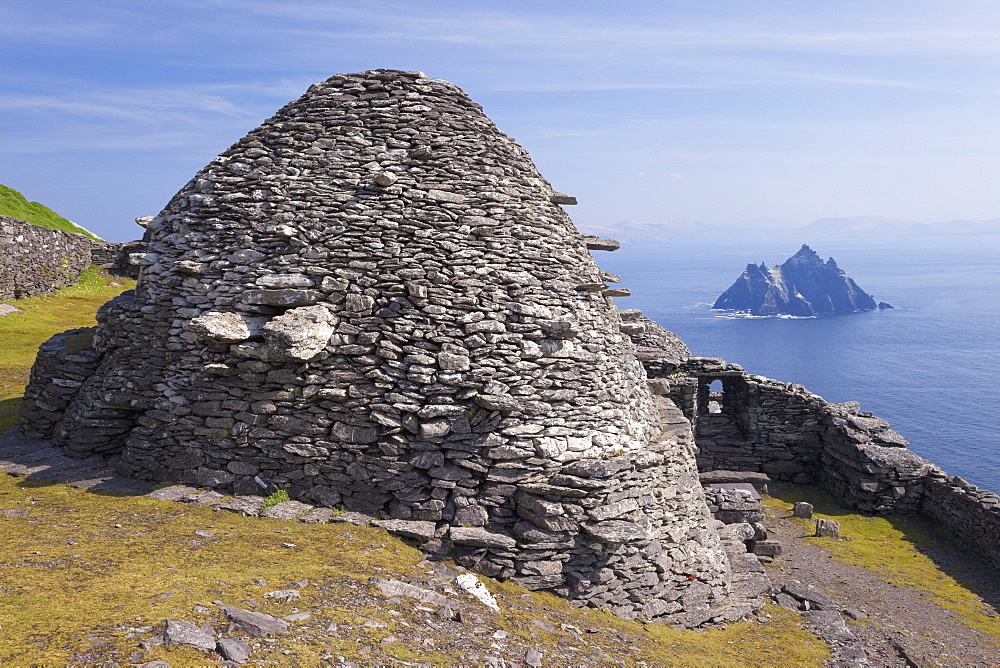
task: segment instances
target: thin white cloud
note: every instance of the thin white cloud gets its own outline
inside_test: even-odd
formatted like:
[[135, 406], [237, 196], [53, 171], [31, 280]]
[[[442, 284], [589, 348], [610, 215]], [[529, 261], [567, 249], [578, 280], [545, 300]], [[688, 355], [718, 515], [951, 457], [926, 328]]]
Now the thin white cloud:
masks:
[[147, 123], [152, 123], [205, 114], [237, 117], [246, 116], [250, 113], [219, 93], [203, 92], [182, 88], [133, 88], [129, 87], [94, 89], [87, 90], [84, 86], [76, 85], [40, 93], [10, 93], [0, 98], [0, 111], [51, 111], [78, 117], [100, 118]]
[[308, 21], [309, 29], [267, 24], [267, 30], [289, 30], [299, 35], [326, 35], [359, 39], [376, 39], [469, 44], [485, 47], [526, 47], [561, 52], [564, 58], [619, 50], [640, 50], [654, 46], [668, 52], [695, 49], [747, 50], [752, 49], [834, 54], [914, 55], [925, 57], [937, 53], [981, 55], [1000, 54], [1000, 42], [996, 40], [1000, 17], [997, 11], [968, 15], [963, 22], [961, 11], [952, 12], [952, 25], [943, 24], [935, 15], [926, 20], [868, 19], [868, 27], [854, 27], [856, 14], [845, 13], [839, 21], [852, 27], [833, 25], [809, 29], [810, 12], [797, 12], [801, 19], [765, 16], [740, 20], [703, 19], [695, 15], [685, 17], [691, 28], [677, 28], [638, 22], [598, 19], [561, 12], [546, 13], [544, 5], [527, 13], [511, 8], [504, 10], [465, 5], [388, 2], [345, 5], [337, 2], [268, 2], [257, 0], [218, 0], [207, 5], [247, 17], [267, 17], [292, 24]]
[[1, 2], [0, 9], [4, 17], [3, 37], [5, 41], [30, 41], [36, 43], [64, 45], [69, 41], [110, 39], [121, 36], [120, 29], [121, 22], [113, 19], [111, 5], [101, 7], [100, 18], [96, 18], [93, 11], [81, 14], [71, 11], [65, 12], [57, 7], [47, 8], [38, 3], [28, 9], [27, 3], [19, 4], [12, 2]]

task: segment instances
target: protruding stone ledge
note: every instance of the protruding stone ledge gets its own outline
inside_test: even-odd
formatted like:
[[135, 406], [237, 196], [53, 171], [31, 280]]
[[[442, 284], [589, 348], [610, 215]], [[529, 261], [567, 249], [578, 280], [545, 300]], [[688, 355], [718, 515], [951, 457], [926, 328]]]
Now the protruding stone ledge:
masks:
[[621, 283], [621, 277], [613, 273], [602, 270], [600, 274], [602, 281], [609, 283]]
[[633, 323], [622, 323], [620, 328], [623, 333], [629, 336], [638, 336], [644, 334], [646, 331], [646, 327], [644, 323]]
[[593, 250], [614, 251], [620, 249], [621, 245], [620, 241], [612, 239], [607, 239], [601, 238], [595, 235], [584, 235], [585, 243], [588, 250]]
[[555, 193], [550, 197], [550, 201], [555, 204], [562, 205], [578, 205], [577, 197], [570, 196], [560, 193]]

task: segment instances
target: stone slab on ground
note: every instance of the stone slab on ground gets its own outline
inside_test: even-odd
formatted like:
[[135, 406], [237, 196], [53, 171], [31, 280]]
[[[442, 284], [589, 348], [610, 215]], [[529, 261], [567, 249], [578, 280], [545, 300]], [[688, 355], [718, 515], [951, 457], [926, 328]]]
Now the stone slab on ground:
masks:
[[213, 636], [188, 621], [168, 619], [165, 623], [163, 634], [164, 645], [187, 645], [208, 652], [214, 651], [216, 647], [216, 641]]
[[314, 506], [293, 500], [287, 500], [263, 509], [260, 513], [260, 517], [266, 517], [280, 519], [295, 519], [312, 510]]
[[216, 510], [223, 510], [238, 513], [247, 516], [255, 516], [259, 514], [265, 502], [265, 498], [261, 496], [251, 495], [240, 495], [222, 501], [212, 506]]
[[146, 496], [159, 500], [172, 501], [179, 501], [190, 496], [198, 491], [196, 488], [180, 485], [175, 485], [151, 491]]
[[205, 490], [180, 500], [184, 502], [199, 507], [211, 506], [219, 503], [228, 498], [229, 496], [212, 490]]
[[239, 664], [243, 664], [249, 659], [250, 653], [250, 647], [248, 643], [241, 638], [226, 638], [218, 641], [217, 645], [217, 649], [220, 655], [225, 659]]
[[376, 519], [373, 516], [358, 512], [348, 511], [332, 516], [330, 522], [335, 522], [349, 523], [361, 526], [366, 526]]
[[288, 623], [271, 615], [226, 605], [220, 601], [213, 601], [222, 610], [231, 624], [255, 638], [271, 634], [288, 634]]
[[299, 521], [306, 523], [329, 523], [334, 514], [333, 509], [327, 508], [315, 508], [299, 517]]

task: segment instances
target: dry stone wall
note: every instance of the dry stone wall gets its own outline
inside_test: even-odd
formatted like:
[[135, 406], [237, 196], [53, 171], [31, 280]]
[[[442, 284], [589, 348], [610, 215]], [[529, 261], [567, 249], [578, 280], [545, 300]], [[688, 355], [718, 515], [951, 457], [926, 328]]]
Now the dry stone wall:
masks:
[[[691, 357], [679, 363], [660, 360], [645, 363], [652, 382], [666, 382], [660, 391], [671, 398], [694, 424], [700, 471], [723, 470], [763, 472], [776, 480], [818, 485], [830, 491], [841, 504], [868, 512], [909, 512], [919, 508], [925, 476], [945, 476], [931, 463], [904, 447], [909, 443], [884, 420], [861, 410], [859, 403], [830, 404], [802, 386], [748, 374], [740, 366], [715, 358]], [[710, 385], [718, 380], [723, 390], [716, 394], [710, 391]]]
[[[314, 86], [198, 173], [148, 225], [138, 288], [104, 305], [90, 350], [97, 360], [89, 377], [64, 338], [47, 344], [21, 417], [74, 455], [117, 455], [122, 473], [149, 479], [191, 483], [243, 494], [280, 487], [299, 499], [376, 514], [430, 553], [450, 556], [466, 566], [628, 617], [659, 617], [705, 609], [721, 600], [728, 589], [728, 564], [698, 482], [690, 423], [667, 397], [655, 397], [611, 297], [627, 293], [610, 287], [588, 251], [614, 249], [618, 243], [579, 235], [562, 206], [574, 200], [552, 190], [520, 146], [500, 132], [457, 86], [413, 72], [377, 70], [334, 78]], [[57, 378], [71, 381], [73, 395], [51, 388]]]
[[79, 388], [93, 375], [100, 361], [100, 355], [92, 349], [95, 328], [79, 328], [55, 335], [40, 347], [31, 371], [31, 375], [20, 409], [20, 425], [23, 433], [29, 438], [43, 440], [51, 438], [66, 409], [79, 392]]
[[1000, 563], [1000, 496], [992, 492], [980, 489], [957, 476], [950, 476], [944, 479], [938, 478], [927, 481], [921, 509], [923, 513], [951, 531], [980, 555], [994, 564]]
[[105, 269], [113, 275], [126, 277], [134, 279], [138, 278], [139, 265], [146, 252], [146, 244], [140, 240], [130, 242], [104, 243], [95, 244], [92, 250], [93, 263]]
[[0, 293], [0, 299], [12, 299], [47, 293], [75, 282], [82, 271], [90, 266], [93, 242], [82, 234], [70, 233], [40, 227], [6, 216], [0, 216]]
[[[1000, 559], [1000, 497], [944, 473], [940, 468], [906, 448], [909, 443], [884, 420], [868, 412], [861, 412], [858, 402], [828, 403], [804, 387], [746, 373], [741, 367], [716, 358], [690, 357], [683, 359], [665, 354], [644, 362], [654, 391], [671, 398], [694, 424], [700, 471], [737, 471], [765, 473], [772, 479], [819, 486], [829, 491], [842, 506], [874, 514], [923, 513], [954, 533], [959, 540], [993, 560]], [[720, 380], [723, 390], [713, 394], [709, 385]]]

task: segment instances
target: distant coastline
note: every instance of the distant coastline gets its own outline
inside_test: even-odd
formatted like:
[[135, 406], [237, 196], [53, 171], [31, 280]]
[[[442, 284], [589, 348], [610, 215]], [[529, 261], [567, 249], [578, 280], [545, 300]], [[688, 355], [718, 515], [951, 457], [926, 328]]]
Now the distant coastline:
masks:
[[668, 219], [656, 221], [628, 220], [605, 226], [582, 224], [577, 225], [583, 233], [614, 237], [627, 246], [662, 242], [703, 244], [707, 242], [738, 243], [755, 243], [763, 242], [809, 244], [844, 241], [849, 239], [858, 242], [877, 242], [883, 240], [916, 239], [969, 238], [984, 236], [1000, 235], [1000, 218], [974, 221], [962, 220], [927, 223], [870, 216], [858, 216], [843, 218], [824, 218], [800, 227], [751, 229], [744, 227], [709, 224], [683, 219]]

